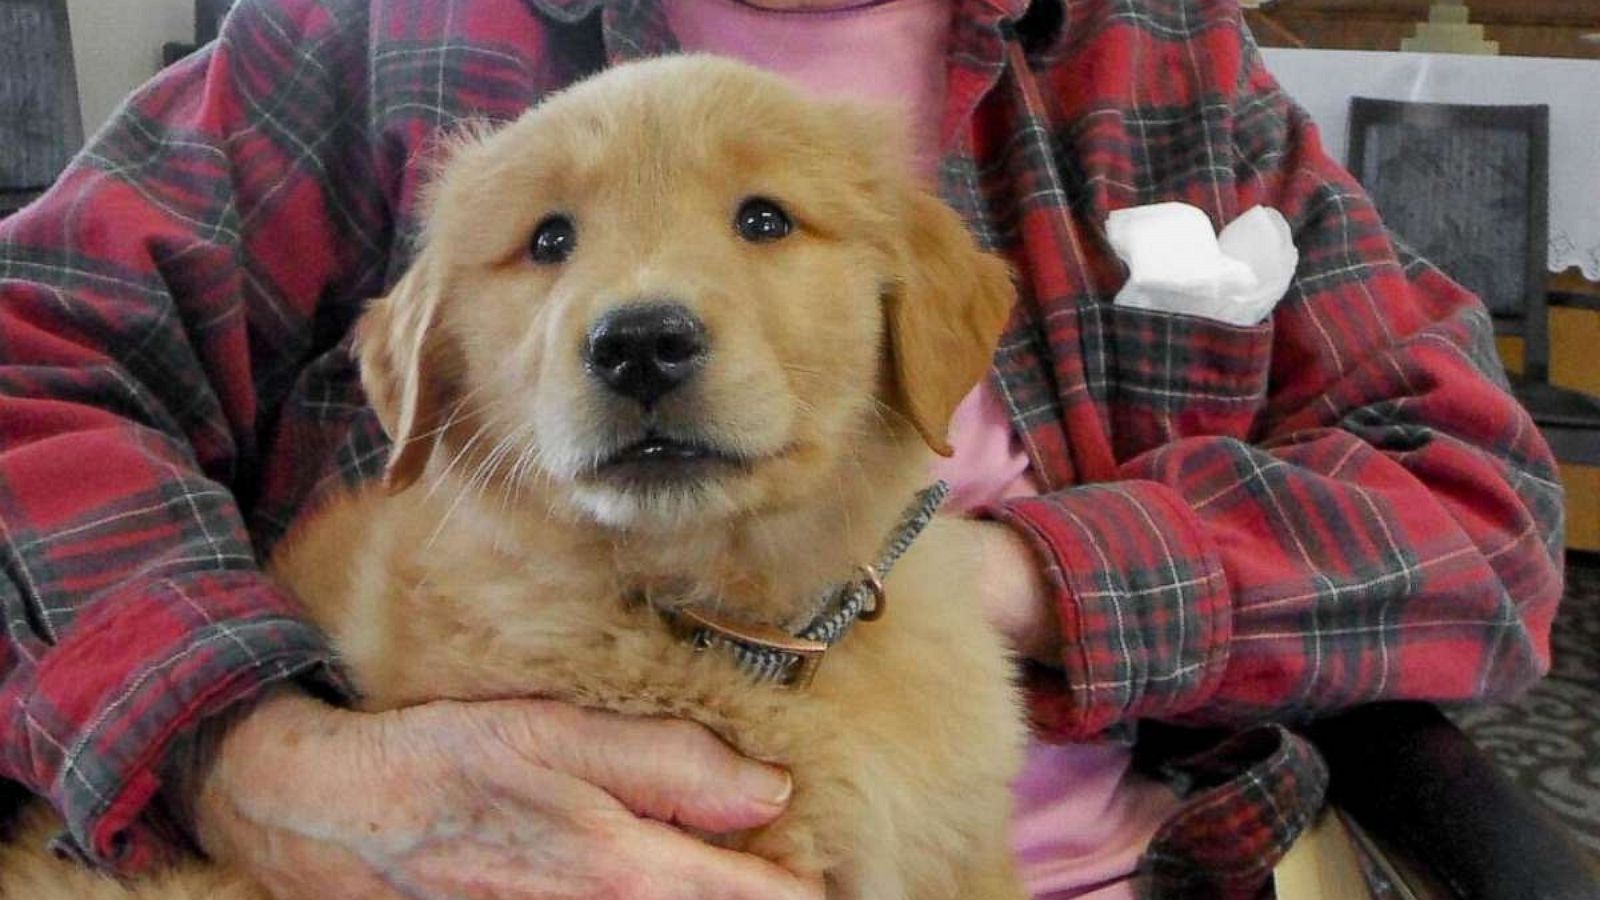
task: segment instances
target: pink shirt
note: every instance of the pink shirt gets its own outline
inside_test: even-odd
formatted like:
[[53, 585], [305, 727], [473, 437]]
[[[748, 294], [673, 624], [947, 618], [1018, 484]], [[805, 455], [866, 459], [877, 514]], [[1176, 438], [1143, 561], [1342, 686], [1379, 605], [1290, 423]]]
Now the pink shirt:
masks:
[[789, 77], [800, 86], [822, 96], [852, 99], [886, 108], [886, 115], [904, 116], [921, 175], [929, 176], [937, 165], [951, 9], [951, 0], [843, 0], [824, 10], [775, 11], [757, 8], [736, 0], [667, 0], [665, 5], [671, 29], [684, 51], [703, 51], [736, 58]]
[[[669, 23], [683, 50], [719, 53], [789, 76], [803, 88], [820, 95], [850, 98], [886, 107], [886, 115], [905, 115], [921, 175], [931, 176], [940, 157], [939, 132], [945, 97], [945, 69], [953, 0], [876, 0], [828, 9], [786, 12], [760, 9], [736, 0], [667, 0]], [[1048, 744], [1032, 741], [1023, 771], [1015, 782], [1014, 844], [1026, 883], [1034, 896], [1051, 900], [1132, 898], [1129, 878], [1154, 832], [1178, 804], [1168, 788], [1129, 770], [1132, 755], [1126, 747], [1106, 744]], [[957, 409], [949, 433], [955, 456], [937, 462], [934, 474], [952, 483], [951, 510], [964, 512], [1009, 497], [1038, 493], [1038, 487], [1000, 399], [987, 381], [975, 389]]]
[[[1155, 832], [1178, 807], [1178, 797], [1166, 786], [1130, 769], [1131, 750], [1116, 744], [1051, 744], [1031, 739], [1022, 771], [1013, 783], [1014, 799], [1013, 841], [1024, 880], [1031, 893], [1041, 900], [1088, 898], [1095, 900], [1130, 900], [1134, 895], [1129, 880]], [[935, 462], [935, 474], [953, 485], [949, 510], [964, 512], [1011, 497], [1037, 494], [1040, 488], [991, 381], [976, 387], [956, 409], [948, 435], [955, 455]]]

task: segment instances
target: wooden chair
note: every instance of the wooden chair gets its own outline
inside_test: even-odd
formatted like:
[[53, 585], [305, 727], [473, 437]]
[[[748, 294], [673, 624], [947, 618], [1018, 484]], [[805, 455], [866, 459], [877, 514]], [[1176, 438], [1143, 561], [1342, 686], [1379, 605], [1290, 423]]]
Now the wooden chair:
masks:
[[1522, 373], [1511, 378], [1513, 392], [1530, 413], [1562, 463], [1600, 466], [1600, 398], [1549, 383], [1550, 338], [1547, 299], [1549, 111], [1547, 106], [1469, 106], [1352, 98], [1348, 165], [1372, 196], [1388, 226], [1407, 243], [1485, 301], [1493, 317], [1498, 335], [1519, 337], [1525, 346]]

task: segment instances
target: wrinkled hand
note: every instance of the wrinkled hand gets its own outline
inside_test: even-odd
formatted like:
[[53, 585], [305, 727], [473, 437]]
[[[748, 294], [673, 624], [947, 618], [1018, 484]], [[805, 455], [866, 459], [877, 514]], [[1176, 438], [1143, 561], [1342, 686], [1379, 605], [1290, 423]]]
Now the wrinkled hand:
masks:
[[713, 834], [754, 827], [775, 819], [788, 799], [791, 782], [783, 771], [741, 757], [701, 727], [682, 721], [630, 718], [547, 701], [442, 702], [389, 713], [367, 714], [340, 710], [290, 691], [265, 701], [226, 732], [201, 783], [194, 819], [204, 849], [245, 868], [278, 898], [657, 898], [820, 899], [823, 891], [763, 860], [708, 845], [666, 822]]
[[1002, 635], [1017, 654], [1050, 665], [1059, 666], [1062, 643], [1060, 620], [1046, 587], [1037, 555], [1010, 527], [991, 521], [959, 518], [953, 522], [969, 545], [978, 548], [982, 558], [980, 580], [981, 600], [987, 619]]

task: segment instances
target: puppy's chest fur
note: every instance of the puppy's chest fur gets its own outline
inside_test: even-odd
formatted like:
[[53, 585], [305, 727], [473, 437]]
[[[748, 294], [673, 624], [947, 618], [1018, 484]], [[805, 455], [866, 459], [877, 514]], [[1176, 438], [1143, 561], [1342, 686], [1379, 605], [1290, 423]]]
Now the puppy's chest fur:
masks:
[[[884, 898], [1007, 897], [1009, 796], [1006, 781], [1018, 765], [1022, 736], [1005, 651], [981, 619], [974, 591], [976, 562], [934, 522], [888, 578], [890, 612], [880, 621], [859, 623], [827, 653], [814, 682], [805, 690], [753, 683], [721, 648], [698, 651], [672, 633], [656, 610], [626, 597], [651, 577], [555, 523], [521, 534], [521, 546], [500, 545], [468, 527], [439, 529], [434, 503], [412, 491], [394, 498], [371, 492], [337, 502], [290, 537], [273, 561], [273, 573], [294, 589], [346, 659], [370, 710], [445, 698], [468, 699], [538, 695], [626, 713], [681, 716], [702, 722], [747, 755], [784, 764], [794, 775], [797, 789], [788, 813], [773, 826], [729, 841], [801, 871], [828, 875], [832, 896]], [[773, 583], [711, 553], [702, 580], [740, 596], [730, 613], [756, 604]], [[850, 574], [850, 563], [795, 547], [795, 568]], [[1002, 886], [981, 887], [972, 878], [990, 878]]]

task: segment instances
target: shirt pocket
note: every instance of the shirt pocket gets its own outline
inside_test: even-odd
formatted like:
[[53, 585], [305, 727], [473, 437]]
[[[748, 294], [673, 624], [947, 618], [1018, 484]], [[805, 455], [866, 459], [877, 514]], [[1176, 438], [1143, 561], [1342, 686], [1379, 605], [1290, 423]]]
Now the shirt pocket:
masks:
[[1173, 441], [1196, 436], [1222, 436], [1248, 440], [1267, 399], [1273, 340], [1272, 317], [1255, 326], [1238, 326], [1202, 317], [1126, 307], [1112, 306], [1108, 346], [1108, 403], [1114, 451], [1122, 461]]

